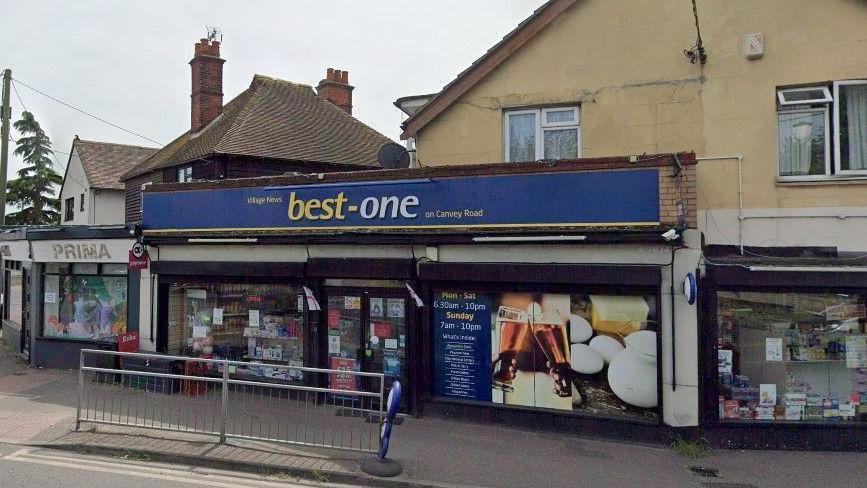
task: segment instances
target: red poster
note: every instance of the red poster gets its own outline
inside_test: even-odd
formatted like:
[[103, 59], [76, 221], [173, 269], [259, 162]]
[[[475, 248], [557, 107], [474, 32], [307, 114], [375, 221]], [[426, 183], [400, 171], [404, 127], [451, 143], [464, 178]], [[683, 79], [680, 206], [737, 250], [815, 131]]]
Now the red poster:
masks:
[[134, 251], [130, 250], [128, 256], [128, 269], [133, 270], [140, 270], [147, 269], [149, 265], [149, 257], [146, 251], [139, 257], [134, 256]]
[[[330, 373], [330, 387], [333, 389], [349, 391], [357, 391], [356, 379], [356, 375], [350, 374]], [[334, 357], [330, 358], [330, 369], [345, 371], [355, 371], [356, 367], [356, 360], [348, 358]]]
[[328, 310], [328, 329], [335, 329], [339, 328], [339, 323], [340, 317], [339, 310]]
[[125, 334], [119, 335], [117, 339], [118, 343], [118, 352], [139, 352], [139, 332], [136, 331]]
[[391, 324], [385, 323], [374, 323], [374, 335], [380, 338], [392, 338], [392, 328]]

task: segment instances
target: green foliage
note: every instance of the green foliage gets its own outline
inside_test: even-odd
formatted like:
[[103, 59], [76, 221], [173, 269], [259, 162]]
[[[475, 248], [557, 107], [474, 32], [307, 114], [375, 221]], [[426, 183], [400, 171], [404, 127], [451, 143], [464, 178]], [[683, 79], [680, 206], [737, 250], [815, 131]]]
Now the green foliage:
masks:
[[13, 154], [23, 157], [24, 167], [18, 171], [18, 178], [9, 181], [7, 189], [7, 203], [18, 210], [6, 216], [6, 225], [41, 225], [59, 223], [60, 217], [60, 202], [55, 194], [55, 185], [62, 185], [62, 177], [52, 167], [52, 158], [51, 141], [30, 112], [24, 111], [20, 119], [14, 123], [14, 127], [23, 136], [16, 141], [17, 146]]
[[686, 440], [678, 436], [672, 440], [671, 447], [673, 450], [683, 457], [694, 459], [704, 458], [710, 456], [712, 452], [712, 450], [707, 439], [701, 438], [695, 441]]

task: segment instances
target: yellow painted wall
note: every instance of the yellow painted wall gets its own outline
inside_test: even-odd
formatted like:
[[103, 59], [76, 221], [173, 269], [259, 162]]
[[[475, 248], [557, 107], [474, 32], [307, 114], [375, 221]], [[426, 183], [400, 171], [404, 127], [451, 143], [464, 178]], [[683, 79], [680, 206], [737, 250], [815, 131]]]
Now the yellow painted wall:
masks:
[[[698, 0], [702, 33], [710, 60], [704, 67], [690, 64], [682, 52], [696, 41], [691, 2], [680, 0], [581, 0], [418, 133], [418, 158], [423, 166], [503, 161], [503, 110], [514, 107], [581, 103], [582, 157], [587, 157], [694, 150], [698, 156], [743, 155], [745, 208], [836, 207], [867, 207], [867, 182], [790, 186], [777, 184], [775, 87], [850, 78], [867, 78], [867, 2], [860, 0]], [[699, 168], [699, 208], [737, 208], [737, 175], [735, 162], [702, 162]], [[765, 57], [750, 62], [742, 54], [743, 35], [751, 31], [765, 34]]]

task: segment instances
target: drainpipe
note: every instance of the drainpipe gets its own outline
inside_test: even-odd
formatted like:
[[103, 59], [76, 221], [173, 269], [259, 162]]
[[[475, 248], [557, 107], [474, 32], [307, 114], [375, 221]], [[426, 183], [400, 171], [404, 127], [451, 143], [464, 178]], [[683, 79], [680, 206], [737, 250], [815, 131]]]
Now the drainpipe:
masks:
[[741, 255], [744, 255], [743, 234], [743, 222], [744, 218], [743, 209], [743, 195], [742, 172], [742, 166], [743, 156], [739, 155], [732, 156], [706, 157], [696, 158], [696, 161], [710, 161], [715, 160], [719, 161], [726, 160], [737, 160], [738, 190], [738, 243]]

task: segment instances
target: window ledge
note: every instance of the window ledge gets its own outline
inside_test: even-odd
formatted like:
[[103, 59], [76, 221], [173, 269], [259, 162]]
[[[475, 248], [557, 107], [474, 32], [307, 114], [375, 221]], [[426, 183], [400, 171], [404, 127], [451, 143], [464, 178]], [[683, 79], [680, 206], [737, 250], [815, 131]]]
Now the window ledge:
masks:
[[867, 176], [847, 176], [845, 177], [819, 177], [808, 179], [790, 179], [778, 178], [776, 182], [777, 186], [811, 186], [838, 185], [867, 184]]

